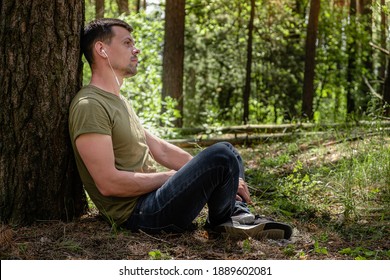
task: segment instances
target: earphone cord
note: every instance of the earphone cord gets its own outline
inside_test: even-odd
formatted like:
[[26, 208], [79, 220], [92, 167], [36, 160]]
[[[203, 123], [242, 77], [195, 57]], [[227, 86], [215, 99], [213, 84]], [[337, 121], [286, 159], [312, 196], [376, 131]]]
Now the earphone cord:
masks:
[[107, 59], [110, 67], [112, 71], [115, 78], [116, 82], [120, 88], [120, 84], [116, 74], [115, 75], [115, 71], [114, 71], [112, 66], [110, 62], [110, 60], [107, 55]]

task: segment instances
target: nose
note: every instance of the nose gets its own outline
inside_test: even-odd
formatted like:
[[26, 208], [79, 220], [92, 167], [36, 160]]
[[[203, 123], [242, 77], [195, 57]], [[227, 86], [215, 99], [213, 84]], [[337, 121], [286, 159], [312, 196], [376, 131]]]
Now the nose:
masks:
[[132, 51], [133, 55], [138, 55], [140, 53], [140, 49], [136, 48], [135, 47]]

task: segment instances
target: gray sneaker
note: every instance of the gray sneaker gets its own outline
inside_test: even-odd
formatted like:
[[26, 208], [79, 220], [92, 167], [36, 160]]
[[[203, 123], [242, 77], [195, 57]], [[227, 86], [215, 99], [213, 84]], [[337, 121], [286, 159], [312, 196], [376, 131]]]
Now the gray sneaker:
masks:
[[286, 224], [273, 221], [260, 217], [256, 217], [253, 224], [240, 224], [239, 222], [232, 220], [224, 223], [217, 226], [212, 229], [213, 233], [218, 233], [223, 235], [227, 235], [232, 238], [247, 239], [245, 238], [251, 237], [257, 239], [261, 239], [265, 238], [270, 239], [290, 239], [292, 232], [292, 228]]
[[255, 221], [255, 215], [251, 213], [241, 213], [237, 215], [231, 217], [231, 220], [234, 222], [238, 222], [240, 224], [253, 224]]

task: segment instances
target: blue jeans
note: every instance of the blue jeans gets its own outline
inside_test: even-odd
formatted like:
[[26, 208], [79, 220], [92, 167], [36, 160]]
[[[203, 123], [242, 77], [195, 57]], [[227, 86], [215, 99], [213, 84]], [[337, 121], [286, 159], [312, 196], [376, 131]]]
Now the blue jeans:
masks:
[[236, 197], [238, 185], [239, 177], [244, 178], [244, 172], [243, 163], [241, 157], [234, 147], [230, 143], [225, 142], [218, 143], [202, 151], [183, 167], [162, 186], [158, 189], [145, 195], [141, 196], [132, 214], [124, 226], [132, 230], [136, 230], [140, 229], [144, 231], [151, 232], [165, 231], [168, 232], [183, 232], [191, 226], [192, 222], [199, 214], [206, 204], [208, 205], [208, 216], [207, 223], [212, 227], [227, 221], [237, 210], [249, 212], [244, 203], [244, 210], [242, 209], [243, 205], [236, 201]]

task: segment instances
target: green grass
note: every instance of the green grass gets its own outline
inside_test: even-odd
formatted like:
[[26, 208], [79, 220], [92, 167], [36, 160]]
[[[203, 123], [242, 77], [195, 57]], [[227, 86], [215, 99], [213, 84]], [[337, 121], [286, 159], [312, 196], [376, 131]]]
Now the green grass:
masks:
[[277, 207], [285, 206], [287, 212], [299, 214], [310, 209], [317, 211], [326, 210], [333, 214], [343, 214], [346, 220], [352, 220], [357, 219], [371, 210], [380, 208], [384, 211], [388, 211], [390, 187], [390, 156], [389, 139], [382, 137], [375, 137], [363, 141], [342, 143], [330, 150], [327, 146], [320, 146], [301, 152], [295, 149], [289, 149], [290, 145], [282, 145], [268, 146], [263, 149], [268, 152], [258, 151], [259, 156], [256, 160], [256, 167], [247, 171], [248, 182], [256, 188], [260, 200], [264, 198], [271, 198], [275, 201]]
[[[377, 259], [389, 258], [389, 251], [375, 249], [375, 243], [389, 238], [390, 210], [390, 137], [383, 134], [364, 137], [354, 140], [342, 141], [338, 138], [331, 140], [337, 144], [326, 145], [330, 140], [323, 139], [320, 143], [315, 138], [311, 144], [310, 139], [298, 140], [293, 143], [263, 143], [255, 146], [256, 151], [243, 155], [252, 166], [247, 172], [247, 179], [255, 194], [255, 208], [266, 215], [274, 216], [287, 221], [303, 223], [311, 221], [327, 230], [334, 231], [355, 244], [362, 244], [348, 250], [341, 250], [341, 254], [358, 259]], [[327, 255], [328, 251], [321, 239], [314, 239], [314, 253]], [[294, 254], [293, 248], [286, 248], [286, 255]], [[335, 137], [343, 137], [340, 132]]]

